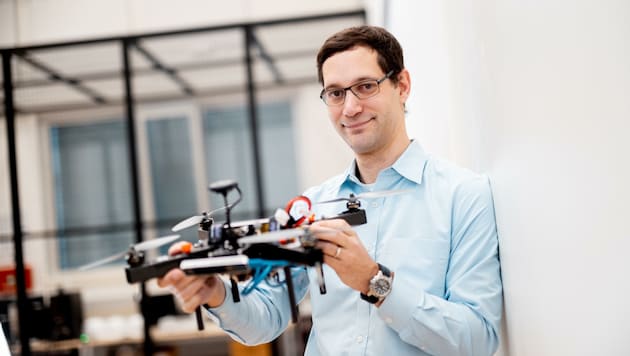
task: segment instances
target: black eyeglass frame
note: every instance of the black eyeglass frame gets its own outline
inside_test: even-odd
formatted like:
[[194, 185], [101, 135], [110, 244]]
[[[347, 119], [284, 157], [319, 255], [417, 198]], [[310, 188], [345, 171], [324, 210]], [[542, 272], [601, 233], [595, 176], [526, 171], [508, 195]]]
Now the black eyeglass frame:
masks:
[[[336, 88], [331, 90], [342, 90], [344, 94], [343, 95], [343, 100], [338, 104], [329, 104], [324, 97], [325, 93], [332, 89], [322, 89], [320, 95], [320, 99], [328, 106], [339, 106], [345, 103], [346, 93], [348, 90], [357, 98], [361, 100], [370, 98], [376, 95], [380, 92], [380, 84], [392, 76], [395, 70], [391, 70], [381, 78], [377, 80], [364, 80], [353, 84], [345, 88]], [[365, 97], [361, 97], [351, 89], [354, 87], [367, 83], [371, 82], [375, 81], [377, 85], [377, 89], [374, 93], [369, 96]]]

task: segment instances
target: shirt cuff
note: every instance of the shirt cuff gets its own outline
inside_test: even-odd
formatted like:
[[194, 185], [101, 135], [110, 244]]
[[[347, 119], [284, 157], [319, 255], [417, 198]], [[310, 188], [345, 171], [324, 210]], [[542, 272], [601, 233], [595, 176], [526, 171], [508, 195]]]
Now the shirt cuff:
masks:
[[378, 309], [378, 314], [385, 323], [396, 331], [401, 332], [408, 326], [411, 321], [413, 313], [416, 307], [424, 304], [426, 293], [413, 286], [413, 283], [404, 280], [397, 274], [394, 278], [391, 292], [388, 295]]
[[239, 323], [239, 318], [237, 317], [239, 314], [238, 310], [239, 306], [238, 303], [234, 302], [231, 292], [231, 282], [221, 277], [220, 278], [224, 284], [226, 292], [226, 296], [222, 304], [217, 307], [205, 308], [210, 319], [223, 329], [230, 329]]

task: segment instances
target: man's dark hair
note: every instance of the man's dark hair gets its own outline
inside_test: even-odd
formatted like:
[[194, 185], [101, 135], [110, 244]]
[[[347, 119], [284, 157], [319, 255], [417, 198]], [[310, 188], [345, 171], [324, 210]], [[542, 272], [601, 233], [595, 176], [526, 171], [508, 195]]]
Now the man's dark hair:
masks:
[[362, 46], [370, 48], [377, 52], [377, 61], [384, 74], [391, 70], [393, 73], [390, 78], [395, 84], [398, 82], [398, 75], [404, 67], [403, 54], [402, 48], [396, 38], [384, 28], [364, 25], [363, 26], [347, 28], [334, 34], [326, 40], [320, 49], [317, 58], [318, 81], [323, 84], [322, 66], [327, 59], [337, 53], [345, 51], [357, 46]]

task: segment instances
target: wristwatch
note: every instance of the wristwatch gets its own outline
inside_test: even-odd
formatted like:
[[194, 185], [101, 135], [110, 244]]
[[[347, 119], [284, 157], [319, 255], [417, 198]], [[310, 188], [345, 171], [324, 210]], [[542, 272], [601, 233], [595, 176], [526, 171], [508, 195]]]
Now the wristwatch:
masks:
[[392, 286], [392, 274], [388, 268], [378, 263], [379, 270], [377, 274], [370, 280], [369, 285], [369, 290], [367, 294], [360, 293], [360, 297], [364, 300], [373, 304], [377, 303], [382, 300], [390, 293]]

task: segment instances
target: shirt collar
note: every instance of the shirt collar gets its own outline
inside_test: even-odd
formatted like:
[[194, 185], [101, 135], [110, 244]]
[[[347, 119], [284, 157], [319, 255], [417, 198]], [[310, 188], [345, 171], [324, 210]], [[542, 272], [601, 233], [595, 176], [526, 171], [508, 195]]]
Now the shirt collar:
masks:
[[[420, 144], [416, 140], [411, 140], [410, 144], [398, 159], [391, 167], [385, 169], [380, 173], [382, 174], [387, 171], [392, 170], [409, 180], [418, 184], [422, 184], [422, 179], [425, 167], [429, 157], [425, 152]], [[354, 158], [351, 163], [346, 169], [344, 173], [337, 177], [336, 181], [334, 183], [335, 186], [340, 187], [346, 182], [353, 182], [357, 184], [361, 184], [356, 175], [356, 161]]]
[[425, 152], [420, 144], [416, 140], [411, 140], [410, 144], [400, 157], [391, 167], [403, 177], [418, 184], [422, 184], [422, 179], [425, 167], [429, 157]]

